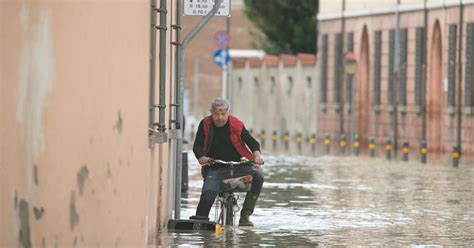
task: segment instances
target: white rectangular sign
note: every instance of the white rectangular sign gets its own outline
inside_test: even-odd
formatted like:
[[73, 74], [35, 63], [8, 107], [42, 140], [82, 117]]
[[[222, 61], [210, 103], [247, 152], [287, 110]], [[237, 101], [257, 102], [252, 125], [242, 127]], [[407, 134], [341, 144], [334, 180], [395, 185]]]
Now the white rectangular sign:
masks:
[[[184, 2], [183, 15], [188, 16], [204, 16], [208, 14], [211, 10], [214, 5], [214, 0], [184, 0]], [[222, 0], [222, 2], [215, 16], [230, 16], [230, 0]]]

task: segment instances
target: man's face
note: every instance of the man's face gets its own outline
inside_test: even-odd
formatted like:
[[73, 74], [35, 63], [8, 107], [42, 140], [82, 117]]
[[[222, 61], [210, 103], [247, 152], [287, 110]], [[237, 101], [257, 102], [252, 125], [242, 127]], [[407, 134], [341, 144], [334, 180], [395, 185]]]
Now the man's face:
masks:
[[227, 123], [229, 115], [228, 107], [224, 105], [222, 106], [218, 106], [211, 109], [211, 113], [213, 122], [215, 126], [220, 127], [224, 126]]

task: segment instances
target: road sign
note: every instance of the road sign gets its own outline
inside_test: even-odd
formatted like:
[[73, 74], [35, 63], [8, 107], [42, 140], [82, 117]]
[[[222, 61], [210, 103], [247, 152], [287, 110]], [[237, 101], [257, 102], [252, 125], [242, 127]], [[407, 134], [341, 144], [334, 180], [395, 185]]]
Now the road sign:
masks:
[[[214, 0], [184, 0], [184, 2], [183, 15], [188, 16], [204, 16], [208, 14], [211, 10], [214, 5]], [[230, 0], [222, 0], [222, 2], [215, 16], [226, 16], [226, 17], [230, 16]]]
[[213, 56], [213, 59], [216, 64], [221, 67], [223, 67], [229, 63], [230, 61], [230, 57], [228, 49], [219, 49], [217, 50], [216, 50]]
[[217, 31], [213, 37], [213, 42], [220, 48], [225, 48], [229, 47], [230, 41], [230, 35], [225, 31]]
[[344, 69], [347, 74], [355, 74], [357, 66], [357, 63], [355, 55], [353, 52], [346, 52], [344, 56]]

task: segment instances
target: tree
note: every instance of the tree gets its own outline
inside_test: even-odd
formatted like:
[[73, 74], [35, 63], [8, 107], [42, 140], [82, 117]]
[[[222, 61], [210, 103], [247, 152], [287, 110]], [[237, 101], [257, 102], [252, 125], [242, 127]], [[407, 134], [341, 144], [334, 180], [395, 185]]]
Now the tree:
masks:
[[256, 27], [261, 32], [250, 31], [252, 36], [254, 37], [253, 46], [261, 49], [270, 54], [278, 54], [287, 53], [291, 54], [302, 53], [316, 53], [316, 17], [318, 5], [318, 0], [244, 0], [244, 12], [247, 17]]

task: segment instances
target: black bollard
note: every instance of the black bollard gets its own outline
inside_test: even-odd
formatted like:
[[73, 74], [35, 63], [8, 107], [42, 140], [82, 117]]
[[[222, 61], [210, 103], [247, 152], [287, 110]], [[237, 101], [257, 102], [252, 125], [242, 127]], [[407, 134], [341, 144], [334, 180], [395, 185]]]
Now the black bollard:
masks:
[[326, 136], [324, 142], [324, 143], [326, 147], [326, 153], [329, 154], [330, 154], [330, 149], [331, 143], [330, 134], [326, 134]]
[[311, 145], [311, 147], [313, 154], [316, 152], [316, 146], [317, 140], [316, 136], [317, 138], [316, 134], [312, 134], [310, 138], [309, 137], [309, 142]]
[[346, 147], [347, 145], [346, 137], [343, 133], [342, 135], [341, 133], [339, 141], [340, 151], [341, 154], [345, 154]]
[[273, 131], [272, 136], [271, 140], [272, 139], [273, 150], [276, 150], [277, 144], [277, 131]]
[[359, 152], [360, 143], [359, 138], [359, 137], [356, 133], [353, 137], [352, 146], [353, 154], [357, 156], [358, 156]]
[[370, 157], [374, 158], [375, 156], [375, 140], [372, 136], [369, 140], [369, 153]]
[[460, 150], [459, 146], [453, 146], [452, 156], [453, 160], [453, 167], [458, 168], [459, 164], [460, 154]]
[[188, 175], [188, 153], [185, 151], [183, 151], [182, 154], [182, 179], [181, 188], [181, 192], [184, 193], [188, 191], [188, 180], [189, 182]]
[[285, 150], [288, 151], [289, 149], [289, 144], [290, 138], [289, 133], [287, 130], [284, 135], [283, 139], [285, 143]]
[[387, 139], [385, 143], [386, 157], [387, 160], [391, 160], [392, 156], [392, 148], [393, 150], [392, 141], [389, 139]]
[[409, 159], [409, 153], [410, 149], [409, 146], [409, 142], [404, 142], [403, 145], [402, 149], [403, 155], [403, 161], [408, 161]]
[[421, 162], [423, 163], [427, 163], [427, 144], [426, 140], [422, 140], [421, 143]]

